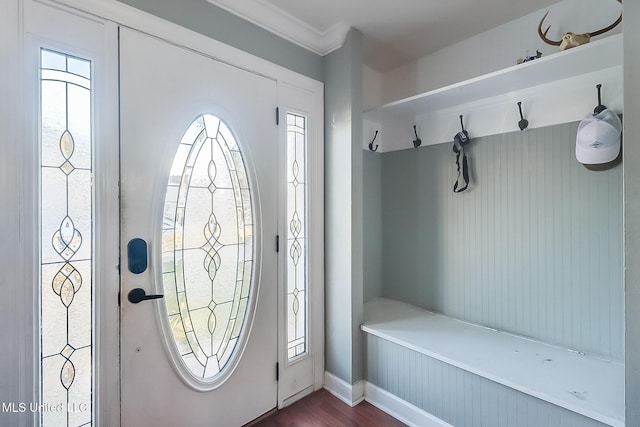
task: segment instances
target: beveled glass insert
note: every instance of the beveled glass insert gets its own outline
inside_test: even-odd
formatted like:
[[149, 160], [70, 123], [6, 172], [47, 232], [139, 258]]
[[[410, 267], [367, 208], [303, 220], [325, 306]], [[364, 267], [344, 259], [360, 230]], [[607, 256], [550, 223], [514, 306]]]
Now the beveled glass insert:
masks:
[[287, 117], [287, 196], [286, 200], [288, 229], [287, 230], [287, 329], [288, 343], [287, 350], [289, 360], [306, 353], [307, 349], [306, 331], [307, 327], [307, 282], [306, 267], [306, 186], [305, 173], [306, 163], [305, 159], [306, 147], [306, 117], [288, 112]]
[[189, 127], [177, 148], [169, 176], [165, 199], [162, 235], [162, 273], [166, 307], [175, 347], [188, 371], [200, 382], [213, 382], [225, 371], [239, 343], [248, 312], [247, 307], [251, 292], [253, 265], [253, 214], [248, 176], [240, 149], [232, 133], [225, 123], [215, 116], [207, 114], [198, 117]]
[[93, 375], [92, 221], [93, 213], [92, 200], [91, 61], [41, 48], [40, 88], [41, 92], [41, 150], [40, 167], [41, 189], [40, 202], [41, 232], [40, 349], [40, 414], [42, 426], [87, 426], [93, 423], [92, 393]]

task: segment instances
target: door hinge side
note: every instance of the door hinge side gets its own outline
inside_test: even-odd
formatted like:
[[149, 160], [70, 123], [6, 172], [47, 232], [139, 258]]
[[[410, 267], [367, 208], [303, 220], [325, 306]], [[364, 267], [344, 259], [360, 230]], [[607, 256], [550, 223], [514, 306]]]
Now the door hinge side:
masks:
[[276, 107], [276, 125], [279, 125], [280, 121], [280, 116], [279, 107]]
[[279, 381], [279, 362], [276, 362], [276, 381]]
[[280, 239], [279, 235], [276, 235], [276, 251], [278, 254], [280, 247]]
[[118, 295], [118, 306], [121, 306], [121, 293], [119, 290]]

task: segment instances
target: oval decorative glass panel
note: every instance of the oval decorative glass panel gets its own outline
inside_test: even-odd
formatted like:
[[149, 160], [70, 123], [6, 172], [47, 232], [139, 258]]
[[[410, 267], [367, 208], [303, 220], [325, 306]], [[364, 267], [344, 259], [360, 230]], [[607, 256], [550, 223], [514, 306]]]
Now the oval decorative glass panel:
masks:
[[253, 229], [251, 195], [245, 165], [235, 138], [223, 121], [212, 115], [206, 114], [199, 117], [189, 126], [180, 143], [173, 161], [165, 198], [162, 237], [162, 272], [166, 309], [176, 351], [187, 370], [198, 383], [212, 384], [217, 382], [229, 368], [233, 367], [234, 355], [242, 339], [252, 287], [253, 255]]

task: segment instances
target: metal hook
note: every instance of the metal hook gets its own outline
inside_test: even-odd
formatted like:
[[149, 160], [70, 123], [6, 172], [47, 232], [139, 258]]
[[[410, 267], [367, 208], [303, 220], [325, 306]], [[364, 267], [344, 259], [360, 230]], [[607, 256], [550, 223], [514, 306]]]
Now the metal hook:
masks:
[[376, 130], [373, 139], [369, 144], [369, 150], [375, 152], [377, 151], [379, 145], [377, 143], [374, 149], [373, 144], [378, 134], [378, 130]]
[[416, 125], [413, 125], [414, 132], [416, 139], [414, 140], [413, 141], [414, 148], [416, 148], [420, 146], [422, 142], [420, 138], [418, 136], [416, 128]]
[[594, 115], [596, 115], [600, 113], [606, 109], [606, 106], [602, 105], [601, 98], [601, 90], [602, 84], [598, 84], [596, 85], [598, 97], [598, 104], [595, 108], [594, 111]]
[[468, 144], [470, 140], [469, 141], [469, 136], [467, 131], [465, 130], [463, 122], [463, 115], [459, 116], [461, 127], [461, 131], [457, 133], [454, 137], [454, 151], [455, 149], [455, 142], [457, 142], [460, 146]]
[[521, 104], [523, 103], [519, 102], [517, 103], [520, 115], [520, 119], [521, 119], [518, 123], [518, 125], [521, 131], [527, 128], [529, 123], [528, 122], [523, 116]]

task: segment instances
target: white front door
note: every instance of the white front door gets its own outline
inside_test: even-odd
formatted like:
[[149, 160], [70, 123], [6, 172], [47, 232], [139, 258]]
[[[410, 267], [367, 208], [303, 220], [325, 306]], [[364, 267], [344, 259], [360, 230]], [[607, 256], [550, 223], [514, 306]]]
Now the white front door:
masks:
[[277, 358], [277, 264], [275, 243], [277, 231], [277, 172], [276, 82], [223, 63], [205, 55], [132, 30], [120, 29], [121, 198], [121, 377], [122, 427], [165, 426], [238, 427], [277, 406], [276, 362]]

